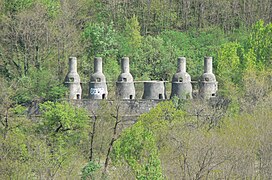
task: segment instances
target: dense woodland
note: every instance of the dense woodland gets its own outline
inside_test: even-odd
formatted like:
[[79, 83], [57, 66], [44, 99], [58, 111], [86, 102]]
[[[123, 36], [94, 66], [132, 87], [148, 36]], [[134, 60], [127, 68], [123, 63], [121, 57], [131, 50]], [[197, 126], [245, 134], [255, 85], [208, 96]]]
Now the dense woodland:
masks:
[[[0, 179], [267, 179], [272, 178], [272, 0], [104, 0], [0, 0]], [[83, 85], [88, 82], [93, 69], [93, 60], [96, 55], [102, 57], [104, 72], [108, 81], [115, 81], [120, 72], [120, 58], [127, 55], [130, 59], [131, 73], [136, 80], [160, 80], [171, 81], [171, 76], [175, 73], [177, 56], [187, 57], [187, 69], [193, 80], [197, 80], [203, 72], [203, 56], [212, 56], [214, 60], [214, 73], [219, 83], [218, 97], [213, 100], [194, 99], [185, 101], [176, 98], [161, 103], [149, 112], [140, 116], [134, 125], [124, 129], [122, 125], [122, 112], [118, 100], [111, 107], [106, 100], [101, 102], [101, 112], [88, 112], [84, 109], [75, 107], [62, 100], [67, 98], [67, 88], [62, 84], [68, 68], [68, 60], [69, 56], [76, 56], [78, 60], [78, 69]], [[39, 114], [32, 113], [34, 108], [39, 108]]]

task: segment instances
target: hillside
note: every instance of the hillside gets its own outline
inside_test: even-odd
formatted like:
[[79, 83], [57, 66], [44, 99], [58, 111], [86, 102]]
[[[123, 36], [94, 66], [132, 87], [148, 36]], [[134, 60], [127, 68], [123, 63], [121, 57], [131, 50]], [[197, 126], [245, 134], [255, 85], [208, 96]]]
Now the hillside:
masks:
[[[267, 179], [272, 176], [271, 150], [272, 140], [270, 136], [272, 111], [272, 1], [268, 0], [259, 1], [255, 0], [152, 0], [146, 1], [104, 0], [0, 0], [0, 160], [0, 179], [161, 179], [234, 179], [248, 178]], [[213, 67], [219, 86], [217, 101], [197, 99], [186, 101], [175, 98], [161, 103], [149, 112], [140, 116], [134, 125], [126, 129], [121, 126], [123, 112], [118, 111], [118, 102], [110, 107], [105, 100], [101, 102], [101, 112], [87, 112], [83, 108], [78, 108], [59, 100], [68, 98], [68, 90], [63, 83], [68, 70], [68, 59], [72, 56], [78, 58], [78, 72], [83, 83], [87, 84], [94, 69], [93, 62], [95, 57], [103, 57], [103, 72], [109, 82], [115, 82], [120, 72], [121, 57], [127, 56], [130, 60], [130, 71], [136, 81], [153, 80], [170, 81], [176, 70], [177, 57], [185, 56], [187, 60], [187, 71], [195, 82], [203, 72], [203, 56], [213, 56]], [[39, 107], [41, 113], [37, 116], [30, 116], [28, 106]], [[109, 98], [114, 99], [116, 94], [112, 93]], [[111, 84], [110, 89], [115, 89]], [[86, 94], [82, 98], [88, 98]]]

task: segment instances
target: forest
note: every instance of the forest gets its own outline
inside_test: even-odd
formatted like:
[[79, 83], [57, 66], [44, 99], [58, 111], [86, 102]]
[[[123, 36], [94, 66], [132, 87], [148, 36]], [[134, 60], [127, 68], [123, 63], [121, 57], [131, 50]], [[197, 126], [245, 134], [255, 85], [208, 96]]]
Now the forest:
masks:
[[[108, 0], [0, 0], [0, 179], [160, 179], [270, 179], [272, 174], [272, 0]], [[93, 57], [103, 57], [103, 71], [108, 81], [116, 81], [120, 71], [120, 59], [125, 56], [130, 57], [130, 71], [136, 81], [159, 80], [170, 81], [176, 70], [177, 57], [184, 56], [187, 60], [187, 71], [195, 82], [203, 72], [203, 56], [213, 56], [213, 70], [219, 85], [218, 97], [214, 100], [195, 99], [191, 100], [183, 100], [175, 98], [160, 103], [148, 113], [143, 114], [138, 118], [136, 123], [125, 129], [122, 125], [122, 111], [117, 99], [112, 106], [106, 101], [101, 101], [101, 109], [97, 112], [88, 112], [83, 108], [75, 107], [67, 102], [68, 89], [63, 84], [68, 68], [68, 59], [71, 55], [78, 58], [78, 70], [82, 83], [86, 88], [93, 70]], [[36, 105], [39, 110], [38, 114], [32, 114], [29, 107]], [[83, 94], [83, 98], [87, 98], [87, 94]], [[109, 98], [114, 99], [114, 93]]]

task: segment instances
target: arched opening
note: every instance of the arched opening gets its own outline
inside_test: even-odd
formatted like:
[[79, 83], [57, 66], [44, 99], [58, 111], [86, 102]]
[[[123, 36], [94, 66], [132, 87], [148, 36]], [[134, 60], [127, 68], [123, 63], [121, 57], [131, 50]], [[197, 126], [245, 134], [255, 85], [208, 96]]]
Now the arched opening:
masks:
[[69, 80], [69, 82], [74, 82], [74, 78], [72, 77], [70, 77]]
[[183, 78], [180, 77], [178, 80], [178, 82], [183, 82]]
[[163, 99], [163, 95], [161, 94], [159, 94], [159, 99]]

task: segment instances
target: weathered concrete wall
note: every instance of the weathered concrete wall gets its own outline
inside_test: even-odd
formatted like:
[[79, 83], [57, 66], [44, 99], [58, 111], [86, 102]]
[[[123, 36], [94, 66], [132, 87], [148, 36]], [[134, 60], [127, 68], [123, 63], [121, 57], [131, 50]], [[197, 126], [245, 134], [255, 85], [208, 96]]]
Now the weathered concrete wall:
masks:
[[92, 116], [97, 113], [103, 108], [103, 103], [107, 103], [108, 106], [112, 106], [113, 111], [114, 109], [118, 104], [120, 107], [120, 114], [119, 114], [122, 118], [125, 124], [133, 124], [141, 114], [146, 113], [148, 112], [160, 102], [164, 101], [166, 100], [122, 100], [118, 101], [102, 100], [91, 100], [88, 99], [84, 100], [69, 100], [70, 103], [78, 107], [82, 107], [86, 109], [90, 114]]

